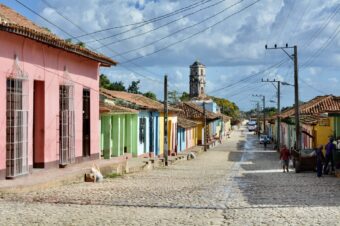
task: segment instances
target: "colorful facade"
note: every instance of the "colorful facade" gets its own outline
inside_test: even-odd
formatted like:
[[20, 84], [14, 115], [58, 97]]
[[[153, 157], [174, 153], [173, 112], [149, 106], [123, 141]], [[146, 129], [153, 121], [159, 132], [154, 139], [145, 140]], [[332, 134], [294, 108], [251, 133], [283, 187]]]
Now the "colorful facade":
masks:
[[177, 139], [178, 148], [178, 152], [181, 152], [197, 145], [197, 136], [198, 124], [190, 120], [183, 118], [179, 117], [178, 120]]
[[95, 159], [99, 158], [99, 104], [98, 88], [99, 78], [99, 67], [115, 65], [114, 61], [80, 46], [69, 43], [59, 38], [45, 29], [39, 27], [10, 9], [0, 4], [0, 22], [0, 99], [1, 103], [0, 114], [0, 143], [0, 179], [6, 178], [14, 178], [18, 176], [29, 174], [32, 168], [46, 168], [62, 166], [87, 159]]
[[[139, 94], [135, 94], [131, 93], [101, 89], [101, 95], [113, 102], [115, 104], [122, 107], [136, 110], [138, 112], [137, 121], [137, 147], [136, 151], [132, 151], [133, 156], [159, 156], [163, 155], [164, 141], [164, 116], [163, 112], [164, 108], [163, 104]], [[169, 107], [168, 122], [168, 146], [169, 154], [177, 151], [177, 120], [176, 109]]]
[[104, 159], [109, 159], [112, 157], [117, 157], [125, 155], [130, 156], [134, 155], [134, 156], [138, 155], [137, 141], [138, 125], [138, 111], [106, 103], [107, 104], [101, 103], [100, 107], [101, 139], [101, 153]]

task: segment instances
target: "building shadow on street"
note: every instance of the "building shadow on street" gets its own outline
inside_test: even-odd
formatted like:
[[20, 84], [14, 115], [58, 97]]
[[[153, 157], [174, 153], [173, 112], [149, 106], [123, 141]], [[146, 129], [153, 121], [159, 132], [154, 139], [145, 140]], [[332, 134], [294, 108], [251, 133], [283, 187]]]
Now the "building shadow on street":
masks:
[[238, 188], [248, 204], [252, 205], [299, 206], [340, 206], [340, 180], [337, 178], [329, 176], [325, 176], [321, 178], [317, 178], [315, 172], [308, 172], [296, 173], [291, 168], [289, 173], [283, 173], [279, 159], [279, 154], [274, 151], [268, 153], [264, 152], [246, 153], [243, 160], [240, 164], [241, 170], [244, 170], [241, 176], [235, 178]]

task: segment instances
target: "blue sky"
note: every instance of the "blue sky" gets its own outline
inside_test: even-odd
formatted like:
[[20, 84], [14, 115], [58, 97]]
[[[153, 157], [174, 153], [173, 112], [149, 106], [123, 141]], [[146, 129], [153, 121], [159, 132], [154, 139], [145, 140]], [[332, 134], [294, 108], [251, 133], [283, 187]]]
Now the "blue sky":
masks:
[[[189, 65], [198, 59], [207, 66], [207, 88], [208, 94], [230, 99], [244, 110], [248, 110], [254, 106], [252, 94], [265, 94], [268, 100], [275, 99], [275, 89], [270, 83], [261, 83], [261, 78], [277, 79], [293, 83], [293, 63], [281, 50], [265, 51], [265, 44], [272, 46], [276, 43], [281, 46], [286, 44], [298, 46], [300, 84], [300, 100], [305, 101], [319, 95], [330, 94], [339, 95], [340, 36], [339, 2], [335, 0], [261, 0], [251, 6], [256, 0], [180, 0], [157, 1], [153, 0], [117, 0], [113, 1], [103, 0], [19, 0], [75, 37], [91, 32], [114, 27], [124, 26], [73, 39], [76, 42], [81, 39], [87, 46], [105, 54], [122, 63], [116, 67], [101, 70], [114, 81], [122, 81], [128, 85], [132, 80], [141, 79], [141, 91], [154, 91], [161, 100], [163, 96], [162, 78], [165, 73], [170, 77], [169, 90], [188, 91]], [[14, 0], [0, 0], [0, 2], [12, 8], [42, 26], [48, 27], [55, 33], [64, 38], [69, 38], [69, 36], [24, 8]], [[281, 103], [284, 107], [294, 103], [293, 87], [287, 86], [282, 87]], [[145, 24], [130, 26], [123, 25], [143, 22], [162, 15], [176, 12], [181, 9], [177, 14]], [[281, 61], [286, 60], [280, 67], [275, 67], [261, 74], [249, 76]], [[73, 24], [63, 18], [59, 14], [71, 20]], [[276, 104], [267, 102], [270, 107]], [[137, 59], [132, 62], [126, 62], [132, 59]], [[74, 25], [80, 26], [81, 30]]]

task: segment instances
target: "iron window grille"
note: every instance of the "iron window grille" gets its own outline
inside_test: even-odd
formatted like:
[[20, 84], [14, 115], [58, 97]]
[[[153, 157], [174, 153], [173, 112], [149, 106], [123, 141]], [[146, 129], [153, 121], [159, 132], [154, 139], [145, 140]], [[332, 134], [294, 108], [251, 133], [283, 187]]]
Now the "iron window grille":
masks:
[[64, 79], [63, 84], [59, 86], [59, 129], [59, 162], [60, 166], [64, 166], [75, 162], [75, 136], [74, 113], [74, 86], [71, 80], [69, 75], [65, 69], [64, 75]]
[[28, 161], [28, 117], [29, 113], [28, 108], [28, 77], [20, 67], [17, 56], [15, 59], [13, 66], [12, 71], [7, 79], [6, 86], [6, 178], [13, 178], [22, 175], [28, 174], [29, 170]]

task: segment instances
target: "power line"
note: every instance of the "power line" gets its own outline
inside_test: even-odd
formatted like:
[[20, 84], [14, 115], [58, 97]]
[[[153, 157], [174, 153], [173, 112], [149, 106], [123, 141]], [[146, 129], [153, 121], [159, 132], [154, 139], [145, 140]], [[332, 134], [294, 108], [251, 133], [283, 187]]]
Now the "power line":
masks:
[[301, 78], [300, 77], [300, 82], [304, 83], [303, 84], [316, 91], [319, 93], [324, 94], [322, 95], [326, 95], [328, 94], [324, 92], [317, 88], [313, 86], [305, 80]]
[[[163, 40], [181, 32], [188, 29], [192, 28], [205, 22], [223, 13], [229, 9], [243, 2], [245, 0], [242, 0], [238, 2], [231, 5], [227, 7], [215, 14], [204, 19], [199, 22], [186, 27], [180, 29], [175, 31], [170, 34], [163, 37], [157, 40], [142, 46], [134, 49], [131, 49], [129, 50], [114, 56], [120, 56], [125, 55], [129, 53], [134, 52], [141, 49], [151, 46]], [[109, 43], [108, 45], [110, 45]], [[105, 44], [104, 46], [106, 46]]]
[[279, 62], [264, 69], [255, 73], [253, 73], [244, 78], [239, 80], [236, 82], [220, 88], [216, 89], [209, 93], [213, 93], [218, 92], [224, 89], [229, 88], [237, 84], [245, 81], [251, 78], [262, 74], [267, 71], [280, 66], [288, 61], [288, 59], [284, 59]]
[[[68, 35], [68, 36], [73, 37], [71, 34], [59, 26], [42, 16], [34, 10], [21, 2], [19, 0], [15, 0], [15, 1], [28, 10], [41, 18], [45, 21], [59, 29], [61, 31]], [[156, 80], [142, 74], [134, 70], [130, 69], [123, 65], [120, 65], [124, 68], [140, 76], [150, 80], [153, 81], [157, 82], [158, 85], [159, 80]], [[48, 5], [49, 7], [54, 9], [57, 14], [58, 14], [71, 23], [79, 29], [84, 32], [85, 32], [82, 28], [63, 15], [55, 9], [49, 5]], [[77, 38], [76, 40], [81, 41], [81, 40]], [[134, 63], [135, 65], [140, 67], [140, 66]], [[110, 49], [111, 50], [114, 52], [114, 50]]]
[[153, 55], [170, 47], [178, 44], [185, 41], [202, 33], [221, 23], [235, 15], [249, 8], [257, 3], [262, 0], [258, 0], [254, 2], [239, 10], [225, 17], [212, 25], [205, 28], [185, 38], [170, 44], [164, 47], [152, 52], [145, 55], [130, 59], [130, 60], [121, 63], [123, 64], [131, 62], [145, 57]]
[[[217, 5], [227, 0], [221, 0], [216, 3], [209, 5], [208, 6], [195, 11], [185, 15], [181, 17], [166, 23], [162, 25], [147, 31], [133, 35], [108, 43], [98, 48], [99, 49], [106, 46], [111, 45], [124, 41], [128, 40], [145, 35], [146, 34], [153, 32], [169, 25], [183, 19], [187, 17], [195, 14], [199, 12], [207, 9]], [[120, 35], [123, 33], [119, 33], [100, 39], [101, 40], [102, 40]], [[87, 42], [88, 43], [92, 42], [92, 40]], [[243, 1], [245, 0], [241, 0]]]
[[137, 25], [144, 24], [141, 26], [135, 27], [134, 29], [144, 26], [150, 23], [159, 21], [172, 16], [186, 11], [197, 7], [201, 5], [202, 5], [214, 0], [204, 0], [206, 1], [201, 0], [196, 2], [195, 3], [179, 9], [174, 11], [170, 13], [165, 14], [161, 16], [155, 17], [151, 19], [145, 20], [145, 21], [128, 24], [112, 27], [99, 30], [93, 32], [87, 33], [83, 35], [77, 36], [77, 38], [86, 36], [91, 35], [102, 32], [116, 29], [121, 28]]
[[312, 34], [311, 37], [308, 42], [304, 45], [302, 46], [305, 47], [311, 44], [324, 30], [332, 20], [337, 14], [340, 8], [340, 3], [335, 10], [331, 13], [323, 25]]

